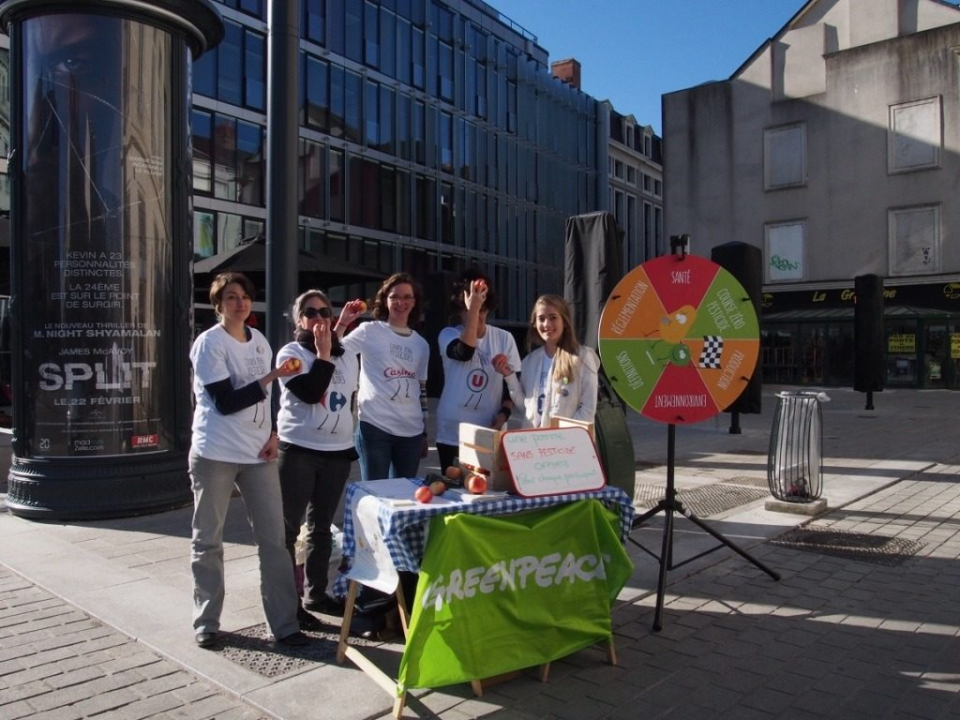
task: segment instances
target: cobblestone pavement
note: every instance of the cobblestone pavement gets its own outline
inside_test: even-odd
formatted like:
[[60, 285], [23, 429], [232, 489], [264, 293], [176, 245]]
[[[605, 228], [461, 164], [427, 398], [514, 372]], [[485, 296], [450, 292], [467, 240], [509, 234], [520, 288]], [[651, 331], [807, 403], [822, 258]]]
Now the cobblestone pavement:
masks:
[[144, 720], [151, 718], [181, 718], [185, 720], [255, 720], [265, 716], [147, 648], [131, 638], [107, 626], [0, 565], [0, 717], [9, 720], [24, 718], [67, 720], [92, 717]]

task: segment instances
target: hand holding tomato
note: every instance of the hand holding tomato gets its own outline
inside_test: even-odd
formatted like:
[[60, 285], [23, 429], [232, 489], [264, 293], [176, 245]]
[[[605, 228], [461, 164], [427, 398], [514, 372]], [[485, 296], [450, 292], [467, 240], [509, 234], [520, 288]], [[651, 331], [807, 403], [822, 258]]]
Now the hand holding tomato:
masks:
[[501, 353], [494, 356], [491, 361], [492, 366], [496, 372], [506, 377], [514, 372], [509, 363], [509, 359], [505, 354]]

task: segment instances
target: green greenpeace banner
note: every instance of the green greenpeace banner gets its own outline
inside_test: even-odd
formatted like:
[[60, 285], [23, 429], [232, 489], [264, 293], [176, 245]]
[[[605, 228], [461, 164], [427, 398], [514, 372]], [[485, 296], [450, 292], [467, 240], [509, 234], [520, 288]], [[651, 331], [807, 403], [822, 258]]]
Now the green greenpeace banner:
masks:
[[634, 569], [619, 539], [619, 516], [594, 499], [561, 506], [507, 516], [445, 515], [432, 518], [405, 649], [401, 663], [398, 689], [436, 687], [488, 677], [553, 661], [611, 636], [610, 613], [614, 600]]

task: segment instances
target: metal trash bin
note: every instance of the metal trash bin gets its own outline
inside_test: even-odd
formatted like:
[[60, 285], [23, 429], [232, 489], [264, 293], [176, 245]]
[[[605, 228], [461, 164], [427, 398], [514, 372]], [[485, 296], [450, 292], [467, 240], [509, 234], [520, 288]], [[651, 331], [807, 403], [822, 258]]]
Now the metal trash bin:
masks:
[[826, 393], [809, 391], [787, 391], [779, 393], [771, 434], [768, 461], [768, 487], [774, 498], [786, 502], [807, 503], [818, 499], [822, 492], [822, 418], [821, 403], [830, 400]]

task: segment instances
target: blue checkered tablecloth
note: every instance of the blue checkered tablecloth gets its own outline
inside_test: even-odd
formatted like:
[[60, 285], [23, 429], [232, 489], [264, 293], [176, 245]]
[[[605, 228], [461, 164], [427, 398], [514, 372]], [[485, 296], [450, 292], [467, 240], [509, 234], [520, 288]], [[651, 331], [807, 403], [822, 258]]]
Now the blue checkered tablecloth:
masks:
[[[619, 513], [621, 541], [625, 542], [632, 527], [634, 509], [631, 499], [622, 489], [608, 486], [598, 490], [537, 497], [504, 496], [500, 498], [438, 505], [416, 503], [410, 506], [397, 507], [386, 499], [378, 504], [377, 516], [381, 534], [396, 569], [402, 571], [418, 572], [426, 541], [425, 537], [429, 519], [438, 515], [457, 513], [468, 513], [480, 515], [494, 515], [512, 513], [564, 504], [581, 500], [595, 499]], [[353, 509], [363, 496], [370, 495], [377, 497], [377, 480], [350, 484], [347, 489], [343, 533], [343, 555], [348, 558], [354, 554], [356, 547], [356, 532]], [[408, 479], [410, 490], [408, 497], [412, 498], [417, 486], [424, 484], [421, 479]], [[344, 585], [338, 580], [337, 591]]]

